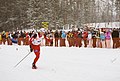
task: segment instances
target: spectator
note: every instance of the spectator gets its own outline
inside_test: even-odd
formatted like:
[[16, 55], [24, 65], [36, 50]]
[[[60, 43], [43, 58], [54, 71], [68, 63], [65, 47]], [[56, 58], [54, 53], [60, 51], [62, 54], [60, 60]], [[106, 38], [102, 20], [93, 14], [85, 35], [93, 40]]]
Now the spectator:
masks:
[[111, 33], [108, 29], [105, 34], [106, 47], [107, 48], [111, 48]]
[[112, 36], [113, 44], [113, 48], [118, 48], [119, 46], [119, 33], [117, 29], [113, 29]]
[[55, 47], [59, 47], [58, 46], [59, 34], [57, 30], [56, 30], [54, 34], [55, 42]]
[[105, 48], [105, 36], [104, 32], [101, 32], [100, 35], [101, 47], [101, 48]]

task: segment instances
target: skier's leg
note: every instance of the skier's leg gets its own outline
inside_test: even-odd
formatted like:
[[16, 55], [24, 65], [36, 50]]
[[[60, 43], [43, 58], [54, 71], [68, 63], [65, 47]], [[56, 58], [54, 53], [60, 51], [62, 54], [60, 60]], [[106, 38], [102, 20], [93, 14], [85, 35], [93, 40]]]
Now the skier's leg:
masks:
[[40, 52], [39, 51], [37, 52], [34, 51], [34, 52], [36, 56], [32, 65], [32, 68], [36, 69], [37, 67], [36, 68], [36, 63], [38, 60], [40, 56]]
[[39, 52], [35, 52], [36, 58], [35, 56], [34, 63], [35, 65], [38, 60], [40, 56], [40, 53]]

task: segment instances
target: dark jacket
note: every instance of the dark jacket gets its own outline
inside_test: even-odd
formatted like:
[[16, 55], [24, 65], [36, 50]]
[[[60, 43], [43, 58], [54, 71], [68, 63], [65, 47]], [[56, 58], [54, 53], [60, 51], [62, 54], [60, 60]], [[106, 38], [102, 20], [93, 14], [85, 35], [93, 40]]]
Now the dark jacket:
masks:
[[55, 32], [54, 36], [55, 38], [59, 38], [59, 33], [57, 32]]
[[112, 38], [119, 38], [119, 32], [117, 30], [113, 30], [112, 34]]

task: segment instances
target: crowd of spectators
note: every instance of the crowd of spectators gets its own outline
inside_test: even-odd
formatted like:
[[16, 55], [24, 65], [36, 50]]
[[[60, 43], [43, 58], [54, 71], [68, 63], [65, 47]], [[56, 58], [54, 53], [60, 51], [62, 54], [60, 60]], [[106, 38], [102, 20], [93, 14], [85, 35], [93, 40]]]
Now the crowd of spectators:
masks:
[[[80, 29], [79, 28], [70, 30], [69, 31], [61, 30], [47, 30], [43, 32], [38, 30], [38, 35], [41, 36], [42, 40], [41, 46], [47, 46], [64, 47], [83, 47], [87, 48], [85, 47], [94, 48], [119, 48], [120, 46], [120, 28], [112, 28], [114, 29], [109, 28], [105, 28], [101, 29], [97, 28], [86, 28], [88, 27]], [[13, 45], [13, 43], [20, 45], [29, 45], [29, 41], [33, 34], [36, 33], [35, 31], [25, 32], [27, 31], [23, 31], [7, 32], [4, 31], [0, 33], [0, 45]]]

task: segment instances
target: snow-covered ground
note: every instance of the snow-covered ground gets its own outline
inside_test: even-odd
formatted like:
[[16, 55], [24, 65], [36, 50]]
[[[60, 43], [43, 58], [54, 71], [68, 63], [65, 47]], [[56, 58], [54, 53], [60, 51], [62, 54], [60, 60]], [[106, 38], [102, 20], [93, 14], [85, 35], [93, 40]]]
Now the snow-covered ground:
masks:
[[[16, 67], [14, 67], [23, 57], [29, 53], [29, 46], [20, 46], [16, 45], [10, 46], [4, 45], [0, 45], [0, 81], [120, 81], [120, 49], [107, 49], [93, 48], [89, 48], [63, 47], [41, 47], [41, 56], [37, 63], [38, 69], [31, 69], [31, 67], [33, 60], [35, 56], [33, 52], [24, 60]], [[115, 61], [112, 63], [113, 59]]]

